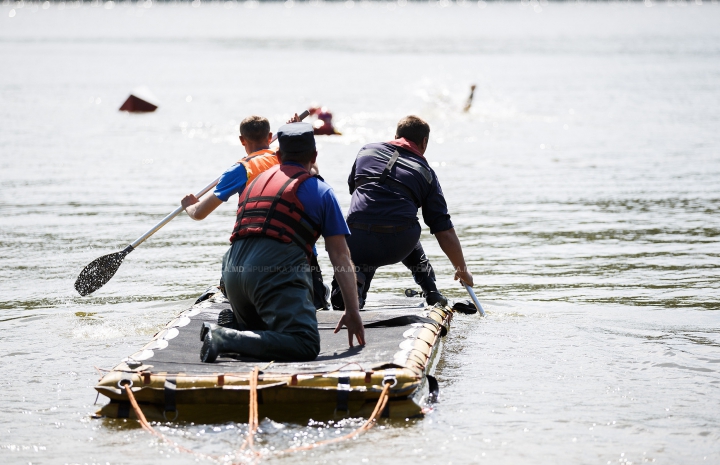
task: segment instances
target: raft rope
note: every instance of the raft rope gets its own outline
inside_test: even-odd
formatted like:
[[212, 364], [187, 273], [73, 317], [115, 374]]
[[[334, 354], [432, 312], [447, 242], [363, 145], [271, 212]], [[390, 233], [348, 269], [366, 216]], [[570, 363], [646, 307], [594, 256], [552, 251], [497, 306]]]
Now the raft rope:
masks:
[[261, 457], [260, 453], [254, 450], [254, 437], [259, 426], [258, 413], [258, 400], [257, 389], [259, 378], [259, 368], [255, 367], [252, 373], [249, 383], [250, 390], [249, 393], [249, 408], [248, 431], [246, 436], [239, 450], [240, 453], [248, 447], [254, 457], [254, 462], [258, 461]]
[[318, 442], [302, 446], [291, 448], [279, 452], [276, 454], [280, 455], [302, 451], [311, 450], [318, 447], [351, 439], [372, 428], [375, 424], [377, 419], [386, 407], [389, 397], [389, 390], [391, 385], [391, 381], [386, 381], [377, 403], [371, 415], [364, 424], [347, 435]]
[[133, 383], [129, 382], [124, 385], [125, 391], [142, 428], [148, 432], [158, 437], [167, 443], [177, 448], [179, 451], [198, 456], [198, 457], [216, 460], [216, 458], [208, 455], [198, 453], [190, 449], [184, 447], [153, 428], [147, 420], [144, 414], [140, 408], [135, 398], [131, 388]]
[[[370, 417], [358, 428], [343, 436], [301, 446], [290, 448], [275, 453], [272, 455], [282, 455], [315, 449], [315, 448], [352, 439], [370, 429], [376, 424], [377, 420], [387, 405], [392, 380], [385, 380], [383, 389], [380, 394], [378, 401]], [[252, 460], [255, 464], [263, 458], [262, 454], [254, 449], [254, 437], [259, 427], [258, 414], [258, 394], [259, 368], [255, 367], [249, 381], [249, 413], [248, 432], [238, 452], [249, 449], [253, 456]], [[125, 391], [142, 428], [183, 452], [191, 454], [204, 458], [217, 461], [217, 457], [201, 454], [180, 445], [156, 430], [150, 425], [138, 404], [131, 389], [132, 382], [124, 384]]]

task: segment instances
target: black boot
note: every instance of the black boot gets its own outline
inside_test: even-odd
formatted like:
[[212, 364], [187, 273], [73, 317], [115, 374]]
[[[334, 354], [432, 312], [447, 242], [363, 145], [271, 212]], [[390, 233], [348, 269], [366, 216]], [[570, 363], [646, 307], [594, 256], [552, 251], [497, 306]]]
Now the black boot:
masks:
[[211, 363], [215, 361], [220, 354], [229, 353], [242, 354], [242, 347], [243, 337], [240, 331], [222, 327], [209, 323], [205, 322], [201, 330], [201, 337], [203, 337], [203, 344], [200, 356], [201, 361], [207, 363]]
[[435, 272], [430, 265], [430, 261], [423, 255], [423, 260], [420, 265], [413, 270], [413, 277], [418, 285], [419, 284], [423, 291], [423, 296], [428, 305], [441, 304], [443, 307], [447, 306], [448, 302], [444, 295], [439, 293], [435, 284]]
[[244, 330], [238, 322], [232, 309], [224, 309], [220, 311], [218, 316], [217, 323], [218, 326], [236, 330]]
[[439, 303], [446, 307], [448, 303], [446, 298], [438, 292], [435, 282], [435, 273], [419, 241], [414, 249], [402, 262], [412, 272], [414, 280], [422, 289], [423, 295], [426, 299], [427, 304], [433, 306]]
[[314, 255], [310, 262], [313, 287], [313, 302], [316, 309], [328, 310], [330, 308], [327, 300], [329, 296], [330, 291], [327, 285], [324, 284], [321, 270], [317, 261], [317, 257]]
[[227, 298], [227, 295], [224, 282], [223, 277], [221, 276], [218, 288], [219, 288], [224, 297]]
[[448, 301], [438, 290], [434, 291], [424, 292], [425, 297], [428, 305], [433, 306], [439, 303], [444, 307], [448, 305]]

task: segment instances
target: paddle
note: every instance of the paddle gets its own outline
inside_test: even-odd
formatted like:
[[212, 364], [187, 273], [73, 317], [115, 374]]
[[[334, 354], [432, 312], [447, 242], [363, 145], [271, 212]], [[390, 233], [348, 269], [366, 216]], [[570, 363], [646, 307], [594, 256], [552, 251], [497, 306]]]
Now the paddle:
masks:
[[[152, 235], [169, 222], [184, 210], [181, 205], [149, 230], [121, 251], [99, 257], [86, 266], [81, 272], [76, 280], [74, 287], [81, 296], [85, 296], [95, 291], [107, 283], [114, 275], [126, 256]], [[218, 177], [195, 195], [199, 199], [217, 185], [220, 178]], [[310, 114], [307, 110], [298, 116], [300, 121], [304, 119]], [[277, 135], [273, 135], [271, 143], [277, 139]]]
[[477, 309], [483, 317], [485, 316], [485, 312], [480, 303], [472, 288], [464, 282], [460, 281], [463, 285], [470, 296], [473, 302]]

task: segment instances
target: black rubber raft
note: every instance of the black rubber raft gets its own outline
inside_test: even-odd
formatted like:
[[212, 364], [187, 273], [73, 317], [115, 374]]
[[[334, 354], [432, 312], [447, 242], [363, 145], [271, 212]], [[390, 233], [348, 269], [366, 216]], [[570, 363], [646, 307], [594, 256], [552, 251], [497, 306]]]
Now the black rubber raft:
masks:
[[302, 363], [268, 362], [240, 356], [220, 356], [216, 363], [201, 363], [200, 358], [200, 329], [204, 321], [216, 322], [219, 311], [229, 307], [229, 303], [217, 288], [211, 288], [199, 298], [192, 307], [182, 312], [141, 349], [124, 360], [101, 378], [95, 389], [111, 401], [97, 413], [110, 418], [135, 418], [122, 385], [128, 383], [147, 418], [151, 420], [215, 422], [246, 419], [248, 412], [250, 376], [255, 366], [260, 368], [258, 392], [259, 414], [276, 420], [331, 419], [345, 416], [369, 417], [385, 384], [391, 384], [390, 400], [382, 416], [394, 418], [407, 418], [423, 415], [431, 402], [437, 399], [437, 383], [432, 376], [453, 314], [451, 307], [426, 307], [420, 298], [392, 298], [368, 303], [362, 313], [367, 346], [349, 348], [346, 330], [332, 333], [342, 313], [337, 311], [318, 311], [317, 316], [321, 337], [321, 352], [315, 361]]

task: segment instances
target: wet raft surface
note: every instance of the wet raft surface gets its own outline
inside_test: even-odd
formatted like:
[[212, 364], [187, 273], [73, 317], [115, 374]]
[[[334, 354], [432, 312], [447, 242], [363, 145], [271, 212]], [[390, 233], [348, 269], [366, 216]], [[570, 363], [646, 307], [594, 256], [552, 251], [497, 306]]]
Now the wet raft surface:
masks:
[[[296, 373], [326, 371], [334, 371], [352, 362], [362, 368], [369, 369], [393, 362], [395, 354], [401, 350], [398, 345], [403, 339], [403, 333], [412, 326], [408, 325], [394, 327], [366, 328], [366, 346], [349, 347], [347, 333], [345, 329], [335, 334], [333, 330], [342, 315], [342, 311], [318, 311], [317, 315], [321, 338], [321, 352], [313, 362], [292, 363], [274, 362], [262, 370], [266, 372], [285, 373]], [[208, 321], [215, 323], [219, 312], [230, 305], [224, 299], [215, 299], [221, 302], [205, 301], [195, 306], [195, 310], [186, 313], [170, 324], [186, 324], [175, 338], [168, 341], [168, 346], [163, 350], [153, 349], [153, 356], [146, 362], [153, 365], [153, 371], [164, 371], [168, 372], [189, 371], [200, 373], [235, 372], [251, 371], [256, 366], [265, 367], [269, 363], [252, 358], [230, 355], [221, 355], [215, 363], [204, 363], [200, 361], [200, 349], [202, 345], [199, 336], [203, 322]], [[363, 323], [367, 325], [400, 316], [419, 314], [424, 308], [422, 299], [398, 299], [394, 301], [375, 302], [374, 308], [369, 308], [362, 312]], [[150, 354], [141, 352], [134, 357], [143, 358]]]
[[[367, 345], [350, 348], [345, 328], [335, 335], [333, 331], [342, 314], [338, 311], [317, 311], [321, 340], [321, 352], [313, 362], [268, 362], [238, 355], [223, 355], [214, 363], [200, 362], [200, 330], [204, 321], [216, 322], [220, 311], [229, 307], [229, 303], [216, 288], [211, 288], [189, 309], [181, 313], [162, 330], [144, 347], [127, 358], [101, 379], [96, 389], [112, 401], [98, 413], [111, 417], [132, 417], [124, 391], [118, 387], [118, 382], [133, 382], [132, 390], [149, 417], [166, 418], [169, 410], [176, 419], [178, 410], [183, 412], [183, 420], [197, 420], [213, 411], [207, 407], [214, 404], [217, 411], [227, 411], [227, 405], [246, 405], [250, 373], [256, 366], [262, 370], [260, 385], [267, 411], [276, 406], [276, 413], [286, 413], [290, 405], [293, 412], [303, 411], [317, 419], [320, 412], [334, 414], [340, 406], [357, 416], [366, 415], [386, 381], [394, 383], [391, 393], [396, 416], [418, 415], [422, 411], [428, 378], [434, 370], [433, 360], [439, 351], [441, 339], [453, 313], [449, 308], [426, 308], [420, 298], [392, 298], [368, 303], [362, 314]], [[244, 414], [234, 408], [235, 415]]]

